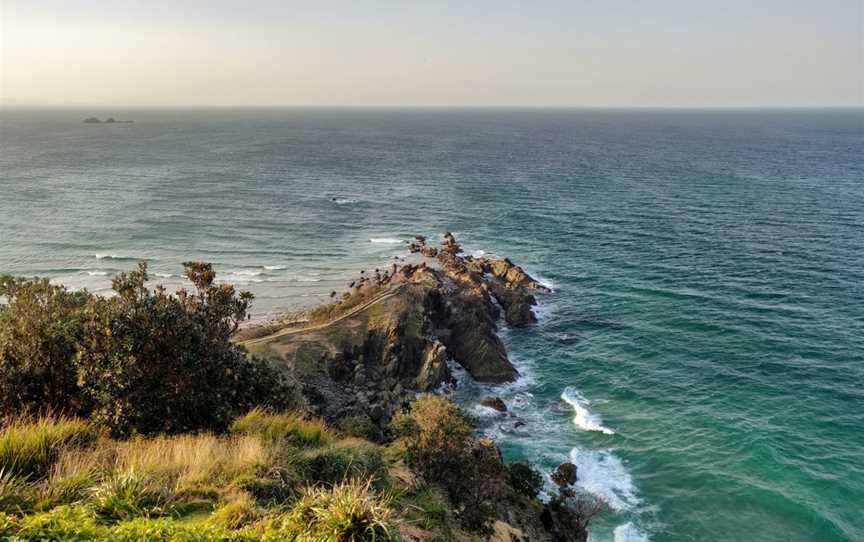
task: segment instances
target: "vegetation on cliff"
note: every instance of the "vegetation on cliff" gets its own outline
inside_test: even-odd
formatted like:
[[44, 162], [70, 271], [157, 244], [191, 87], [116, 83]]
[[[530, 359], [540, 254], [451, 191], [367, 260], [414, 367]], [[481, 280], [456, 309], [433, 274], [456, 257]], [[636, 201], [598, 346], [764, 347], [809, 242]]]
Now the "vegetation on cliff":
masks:
[[169, 294], [161, 287], [149, 289], [146, 263], [115, 278], [113, 298], [72, 291], [39, 279], [0, 278], [0, 536], [13, 540], [282, 540], [329, 542], [376, 540], [585, 540], [587, 525], [603, 506], [574, 492], [575, 467], [551, 478], [560, 487], [548, 502], [539, 501], [545, 479], [526, 463], [505, 464], [494, 441], [476, 437], [472, 421], [445, 396], [429, 394], [452, 382], [448, 362], [461, 363], [477, 380], [506, 382], [518, 376], [498, 336], [496, 320], [502, 316], [513, 326], [533, 323], [534, 294], [544, 288], [507, 259], [491, 261], [464, 256], [455, 238], [449, 235], [440, 249], [429, 248], [421, 237], [412, 249], [435, 261], [398, 265], [351, 282], [350, 290], [325, 307], [311, 311], [305, 325], [268, 326], [266, 336], [236, 335], [253, 296], [216, 283], [212, 266], [202, 263], [185, 263], [186, 276], [195, 288]]

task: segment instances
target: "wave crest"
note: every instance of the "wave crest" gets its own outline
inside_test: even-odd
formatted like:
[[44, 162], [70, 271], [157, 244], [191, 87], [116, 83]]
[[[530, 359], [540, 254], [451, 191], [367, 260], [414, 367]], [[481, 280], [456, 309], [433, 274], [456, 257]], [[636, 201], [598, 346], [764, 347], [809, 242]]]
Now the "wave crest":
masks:
[[573, 407], [575, 414], [572, 422], [578, 427], [586, 431], [594, 431], [609, 435], [614, 435], [615, 431], [603, 425], [598, 416], [589, 411], [590, 401], [582, 395], [579, 391], [572, 387], [568, 387], [562, 392], [561, 399]]

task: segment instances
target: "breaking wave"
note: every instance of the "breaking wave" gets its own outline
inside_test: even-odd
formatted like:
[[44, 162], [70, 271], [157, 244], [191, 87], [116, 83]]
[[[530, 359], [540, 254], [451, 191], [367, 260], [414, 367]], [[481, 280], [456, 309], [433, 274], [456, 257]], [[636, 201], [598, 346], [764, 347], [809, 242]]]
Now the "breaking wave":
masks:
[[600, 418], [587, 409], [591, 402], [586, 398], [573, 387], [566, 387], [560, 398], [573, 407], [575, 414], [572, 422], [578, 427], [586, 431], [595, 431], [610, 435], [614, 435], [615, 431], [601, 424]]

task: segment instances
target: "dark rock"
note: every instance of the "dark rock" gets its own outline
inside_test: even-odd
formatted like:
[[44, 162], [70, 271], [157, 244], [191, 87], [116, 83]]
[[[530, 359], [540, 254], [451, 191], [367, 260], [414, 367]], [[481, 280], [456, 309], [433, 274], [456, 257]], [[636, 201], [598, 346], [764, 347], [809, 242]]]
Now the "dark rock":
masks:
[[577, 480], [577, 466], [570, 462], [565, 462], [558, 466], [552, 474], [551, 477], [556, 484], [560, 486], [570, 486], [575, 484]]
[[507, 407], [503, 400], [499, 397], [488, 396], [481, 398], [480, 404], [486, 407], [491, 408], [497, 411], [502, 413], [507, 411]]

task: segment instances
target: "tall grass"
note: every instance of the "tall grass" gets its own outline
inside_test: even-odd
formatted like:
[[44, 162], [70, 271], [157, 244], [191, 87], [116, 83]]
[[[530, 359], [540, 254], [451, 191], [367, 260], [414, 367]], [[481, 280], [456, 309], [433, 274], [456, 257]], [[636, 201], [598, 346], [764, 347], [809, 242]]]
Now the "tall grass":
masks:
[[398, 534], [392, 523], [393, 514], [390, 496], [380, 496], [371, 489], [371, 482], [347, 481], [329, 488], [313, 487], [305, 489], [288, 514], [279, 519], [279, 532], [293, 535], [291, 540], [315, 542], [319, 541], [360, 542], [386, 541], [398, 539]]
[[261, 409], [256, 408], [233, 422], [231, 426], [231, 433], [246, 435], [256, 435], [264, 439], [269, 443], [288, 443], [298, 447], [313, 447], [327, 445], [334, 441], [334, 437], [322, 420], [305, 420], [292, 413], [274, 413]]
[[85, 446], [95, 441], [100, 434], [92, 425], [79, 419], [63, 417], [42, 417], [35, 420], [19, 419], [8, 421], [0, 431], [0, 470], [18, 476], [33, 479], [41, 478], [47, 474], [53, 462], [64, 448]]

